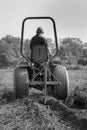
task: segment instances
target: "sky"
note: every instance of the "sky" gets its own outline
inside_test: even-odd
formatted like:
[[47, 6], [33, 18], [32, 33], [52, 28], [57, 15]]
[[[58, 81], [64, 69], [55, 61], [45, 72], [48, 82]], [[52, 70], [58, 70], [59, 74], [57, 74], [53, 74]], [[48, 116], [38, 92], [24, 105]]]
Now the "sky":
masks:
[[[22, 22], [25, 17], [44, 16], [48, 16], [53, 17], [56, 23], [57, 35], [58, 39], [64, 38], [67, 37], [75, 37], [80, 38], [83, 42], [87, 42], [87, 0], [0, 0], [0, 38], [5, 37], [3, 36], [10, 35], [20, 37], [21, 37], [21, 30]], [[48, 20], [31, 20], [27, 22], [25, 26], [25, 38], [29, 38], [30, 39], [35, 33], [37, 27], [42, 26], [44, 30], [45, 34], [44, 33], [45, 37], [53, 37], [53, 28], [52, 23]]]

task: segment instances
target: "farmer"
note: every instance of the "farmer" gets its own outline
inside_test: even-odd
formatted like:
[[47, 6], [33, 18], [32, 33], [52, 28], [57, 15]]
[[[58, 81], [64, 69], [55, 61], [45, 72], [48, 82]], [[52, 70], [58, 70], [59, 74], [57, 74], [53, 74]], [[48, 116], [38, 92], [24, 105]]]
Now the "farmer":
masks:
[[[49, 58], [51, 56], [51, 52], [48, 46], [46, 38], [42, 36], [44, 33], [43, 28], [42, 27], [38, 27], [36, 31], [36, 35], [32, 37], [31, 41], [30, 42], [31, 56], [31, 60], [33, 63], [33, 59], [34, 57], [34, 62], [37, 61], [40, 63], [40, 60], [43, 61], [43, 57], [46, 55], [47, 55], [47, 58]], [[39, 54], [39, 50], [35, 51], [37, 52], [33, 52], [35, 46], [37, 46], [38, 45], [42, 45], [46, 47], [46, 50], [47, 54], [44, 54], [46, 52], [43, 52], [43, 47], [40, 54], [40, 58], [36, 58], [39, 56], [35, 56]], [[33, 72], [31, 68], [30, 67], [29, 73], [30, 71], [29, 75], [31, 81], [32, 78], [32, 72]], [[40, 66], [40, 64], [36, 63], [35, 66]], [[34, 53], [34, 56], [32, 56], [33, 54]], [[32, 57], [33, 57], [33, 58], [32, 59]], [[47, 60], [47, 59], [46, 59], [46, 60]]]
[[[38, 27], [36, 31], [36, 35], [33, 37], [32, 38], [30, 44], [31, 54], [32, 56], [33, 49], [35, 45], [45, 45], [47, 49], [48, 57], [51, 56], [51, 51], [47, 44], [47, 42], [46, 37], [45, 39], [42, 35], [44, 34], [44, 32], [42, 27]], [[43, 55], [44, 55], [44, 54], [43, 53]]]

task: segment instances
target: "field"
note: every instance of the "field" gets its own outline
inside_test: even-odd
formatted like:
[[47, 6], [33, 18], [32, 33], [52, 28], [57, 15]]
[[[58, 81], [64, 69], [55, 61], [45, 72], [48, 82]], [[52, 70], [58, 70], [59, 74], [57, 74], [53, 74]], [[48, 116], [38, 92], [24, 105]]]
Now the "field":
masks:
[[[41, 103], [41, 99], [43, 99], [43, 96], [41, 92], [35, 90], [31, 90], [29, 97], [21, 99], [14, 99], [13, 90], [13, 69], [7, 68], [9, 69], [1, 69], [0, 72], [0, 130], [86, 130], [87, 126], [87, 119], [86, 114], [87, 116], [87, 111], [71, 109], [66, 106], [66, 105], [61, 102], [63, 101], [56, 101], [55, 99], [51, 98], [48, 97], [48, 101], [46, 106]], [[83, 86], [83, 84], [87, 83], [87, 70], [69, 70], [70, 87], [69, 91], [70, 93], [74, 90], [76, 86]]]
[[70, 92], [74, 90], [76, 86], [80, 86], [80, 87], [87, 83], [87, 70], [68, 70], [70, 83]]

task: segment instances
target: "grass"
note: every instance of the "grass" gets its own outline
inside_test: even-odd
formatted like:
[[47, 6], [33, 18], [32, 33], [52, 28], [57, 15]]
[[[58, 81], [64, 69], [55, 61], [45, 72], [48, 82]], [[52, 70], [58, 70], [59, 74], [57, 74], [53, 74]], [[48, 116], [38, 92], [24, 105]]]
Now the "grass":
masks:
[[70, 87], [70, 92], [74, 90], [76, 86], [84, 86], [82, 85], [87, 84], [87, 70], [68, 70], [69, 75]]

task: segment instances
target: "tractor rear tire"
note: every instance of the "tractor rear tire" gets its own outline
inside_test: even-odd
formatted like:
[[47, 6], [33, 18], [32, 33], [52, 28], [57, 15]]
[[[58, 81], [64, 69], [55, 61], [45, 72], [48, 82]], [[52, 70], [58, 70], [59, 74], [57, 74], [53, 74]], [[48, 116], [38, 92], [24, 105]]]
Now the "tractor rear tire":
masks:
[[67, 98], [69, 91], [69, 78], [68, 73], [66, 69], [67, 68], [61, 65], [56, 65], [58, 66], [54, 68], [56, 69], [53, 70], [54, 75], [59, 82], [60, 84], [59, 85], [55, 85], [53, 91], [53, 97], [57, 99], [63, 100]]
[[28, 96], [29, 92], [29, 78], [27, 68], [23, 68], [19, 67], [15, 69], [14, 72], [14, 81], [13, 79], [14, 83], [14, 94], [15, 98], [23, 97]]

